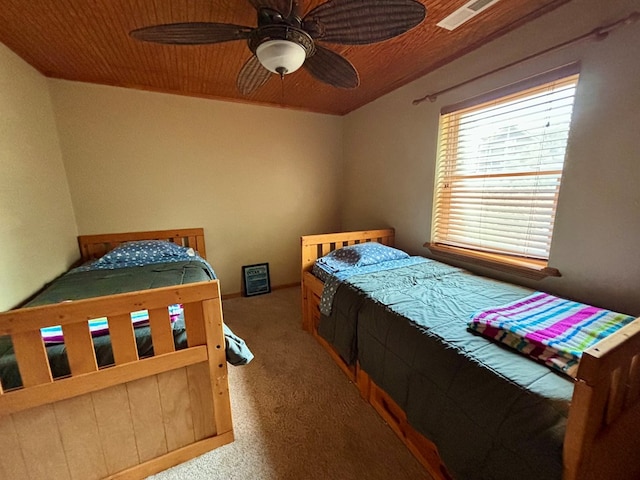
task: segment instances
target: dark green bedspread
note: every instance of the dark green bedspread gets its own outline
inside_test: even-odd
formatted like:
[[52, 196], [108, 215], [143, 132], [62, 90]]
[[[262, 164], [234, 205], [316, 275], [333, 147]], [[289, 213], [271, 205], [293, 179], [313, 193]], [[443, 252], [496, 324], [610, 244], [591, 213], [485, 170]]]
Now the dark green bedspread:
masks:
[[168, 263], [160, 263], [136, 267], [70, 272], [57, 279], [34, 299], [24, 306], [30, 307], [61, 302], [65, 300], [76, 300], [95, 297], [197, 282], [213, 280], [202, 262], [194, 260]]
[[352, 277], [337, 289], [330, 317], [322, 317], [320, 333], [340, 350], [344, 357], [358, 358], [361, 366], [406, 412], [411, 425], [436, 444], [446, 465], [457, 479], [560, 479], [562, 470], [562, 446], [573, 383], [544, 366], [471, 333], [466, 327], [466, 322], [472, 313], [480, 309], [503, 304], [526, 296], [531, 290], [485, 278], [438, 262], [430, 262], [383, 272]]
[[[108, 270], [96, 270], [67, 273], [56, 280], [35, 298], [26, 305], [30, 307], [55, 303], [67, 300], [75, 300], [155, 288], [212, 280], [211, 276], [204, 264], [198, 261], [184, 261]], [[21, 386], [21, 379], [16, 363], [10, 337], [0, 337], [0, 377], [4, 390]], [[242, 340], [236, 336], [225, 325], [225, 334], [227, 345], [227, 360], [236, 365], [247, 363], [253, 356]], [[69, 375], [70, 371], [64, 344], [47, 345], [47, 352], [54, 378]], [[109, 335], [104, 335], [93, 338], [98, 366], [113, 365], [113, 356]], [[135, 333], [139, 357], [153, 356], [153, 349], [149, 327], [135, 327]], [[177, 348], [184, 348], [186, 344], [186, 333], [183, 320], [179, 318], [173, 325], [174, 342]]]

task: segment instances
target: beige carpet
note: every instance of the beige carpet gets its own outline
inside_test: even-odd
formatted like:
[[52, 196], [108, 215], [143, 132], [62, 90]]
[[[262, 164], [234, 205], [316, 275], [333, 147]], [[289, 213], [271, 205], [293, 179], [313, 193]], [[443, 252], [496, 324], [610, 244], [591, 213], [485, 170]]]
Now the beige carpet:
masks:
[[239, 336], [243, 337], [256, 356], [248, 366], [229, 367], [229, 372], [235, 436], [235, 442], [149, 478], [156, 480], [198, 479], [334, 479], [338, 480], [361, 479], [430, 479], [427, 473], [368, 403], [361, 399], [357, 390], [312, 337], [301, 330], [300, 288], [287, 288], [261, 296], [226, 300], [223, 306], [225, 321]]

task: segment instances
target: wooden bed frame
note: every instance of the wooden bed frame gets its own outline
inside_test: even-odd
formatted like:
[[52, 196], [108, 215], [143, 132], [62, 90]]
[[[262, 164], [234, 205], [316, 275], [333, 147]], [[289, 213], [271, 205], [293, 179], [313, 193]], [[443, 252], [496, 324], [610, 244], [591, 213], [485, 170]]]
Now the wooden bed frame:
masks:
[[[637, 450], [640, 443], [640, 317], [633, 322], [586, 351], [581, 359], [570, 408], [563, 450], [563, 480], [635, 479], [640, 478], [640, 455]], [[338, 354], [317, 332], [320, 315], [318, 307], [323, 285], [319, 279], [311, 274], [311, 268], [317, 258], [343, 246], [370, 241], [393, 245], [395, 236], [394, 229], [386, 229], [305, 236], [301, 237], [302, 251], [302, 298], [303, 328], [314, 335], [353, 382], [357, 384], [362, 396], [369, 401], [435, 479], [447, 479], [451, 478], [439, 456], [435, 445], [408, 425], [405, 413], [389, 396], [370, 380], [367, 374], [358, 367], [348, 367]]]
[[[24, 387], [0, 393], [0, 477], [13, 480], [50, 478], [61, 479], [140, 479], [233, 441], [233, 434], [219, 283], [215, 280], [9, 311], [0, 314], [0, 335], [11, 335]], [[83, 236], [78, 237], [82, 261], [100, 256], [126, 240], [163, 239], [194, 248], [204, 257], [205, 251], [203, 228], [178, 230]], [[53, 325], [62, 325], [71, 372], [69, 377], [53, 380], [39, 328]], [[87, 320], [107, 316], [116, 365], [98, 369]], [[154, 356], [139, 359], [129, 313], [144, 309], [149, 311]], [[183, 303], [188, 347], [175, 351], [168, 305]]]

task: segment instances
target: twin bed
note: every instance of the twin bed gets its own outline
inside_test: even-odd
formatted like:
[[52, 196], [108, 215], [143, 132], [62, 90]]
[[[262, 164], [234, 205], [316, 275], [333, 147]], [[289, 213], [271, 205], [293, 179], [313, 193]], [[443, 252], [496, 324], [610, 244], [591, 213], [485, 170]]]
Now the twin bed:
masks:
[[[302, 237], [302, 290], [303, 328], [313, 333], [368, 400], [435, 478], [562, 478], [566, 480], [639, 478], [640, 467], [640, 319], [636, 319], [584, 352], [574, 380], [468, 332], [461, 320], [471, 309], [510, 302], [528, 295], [528, 290], [482, 278], [433, 262], [402, 266], [396, 269], [352, 277], [349, 282], [332, 284], [332, 306], [320, 308], [325, 282], [311, 272], [317, 259], [344, 246], [372, 242], [393, 246], [394, 230], [377, 230]], [[28, 306], [0, 314], [0, 379], [0, 478], [23, 479], [55, 478], [64, 479], [142, 478], [233, 441], [233, 432], [227, 377], [227, 357], [242, 356], [242, 341], [224, 328], [218, 281], [188, 258], [150, 267], [149, 280], [113, 291], [124, 283], [108, 265], [100, 279], [88, 283], [107, 285], [85, 298], [69, 298], [78, 285], [57, 282]], [[190, 229], [78, 237], [83, 262], [100, 258], [125, 241], [162, 240], [193, 249], [206, 259], [203, 229]], [[102, 347], [88, 320], [107, 317], [108, 341]], [[64, 335], [57, 345], [45, 345], [42, 329], [55, 327]], [[144, 312], [146, 326], [133, 328], [132, 317]], [[176, 280], [172, 267], [178, 267], [180, 280]], [[229, 352], [235, 341], [240, 350]]]
[[[50, 478], [61, 479], [142, 478], [234, 441], [227, 374], [227, 358], [240, 364], [251, 361], [250, 351], [223, 323], [219, 283], [207, 263], [203, 229], [178, 230], [83, 236], [78, 237], [82, 262], [96, 260], [97, 269], [79, 268], [61, 277], [23, 308], [0, 313], [0, 452], [0, 477], [14, 480]], [[152, 245], [163, 260], [144, 267], [148, 251], [128, 250], [122, 258], [116, 247], [130, 241], [163, 241]], [[120, 263], [124, 259], [136, 268], [116, 268], [108, 262]], [[107, 337], [95, 331], [108, 325]], [[135, 317], [142, 322], [134, 328]]]
[[362, 266], [355, 276], [341, 278], [323, 276], [315, 261], [346, 246], [372, 242], [393, 246], [394, 231], [388, 229], [302, 237], [302, 287], [303, 327], [314, 334], [348, 376], [357, 384], [363, 397], [371, 403], [435, 478], [562, 478], [566, 480], [636, 478], [640, 475], [640, 458], [636, 450], [640, 437], [640, 319], [626, 319], [629, 323], [584, 352], [574, 379], [467, 330], [467, 320], [474, 311], [520, 301], [533, 291], [486, 278], [431, 260], [386, 260], [387, 270]]

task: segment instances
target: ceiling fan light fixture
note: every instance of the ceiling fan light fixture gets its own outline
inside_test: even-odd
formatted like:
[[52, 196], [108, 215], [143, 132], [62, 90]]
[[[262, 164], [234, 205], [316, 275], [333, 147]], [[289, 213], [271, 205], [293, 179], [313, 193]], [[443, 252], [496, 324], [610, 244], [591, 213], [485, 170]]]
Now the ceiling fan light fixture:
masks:
[[266, 41], [257, 46], [255, 53], [261, 63], [267, 70], [281, 75], [293, 73], [301, 67], [305, 60], [306, 56], [306, 50], [300, 45], [288, 40], [276, 39]]

